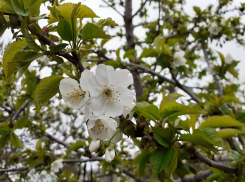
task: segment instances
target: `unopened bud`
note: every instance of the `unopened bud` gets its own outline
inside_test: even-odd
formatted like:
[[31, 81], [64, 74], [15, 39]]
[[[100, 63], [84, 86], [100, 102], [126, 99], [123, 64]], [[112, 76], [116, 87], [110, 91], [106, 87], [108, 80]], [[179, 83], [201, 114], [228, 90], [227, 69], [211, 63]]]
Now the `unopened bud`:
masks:
[[47, 35], [49, 34], [49, 28], [46, 26], [45, 25], [42, 29], [43, 33]]
[[89, 148], [90, 152], [96, 152], [100, 147], [100, 140], [93, 140], [90, 145]]
[[105, 154], [105, 160], [110, 163], [114, 158], [115, 156], [115, 150], [114, 149], [110, 150], [107, 148]]

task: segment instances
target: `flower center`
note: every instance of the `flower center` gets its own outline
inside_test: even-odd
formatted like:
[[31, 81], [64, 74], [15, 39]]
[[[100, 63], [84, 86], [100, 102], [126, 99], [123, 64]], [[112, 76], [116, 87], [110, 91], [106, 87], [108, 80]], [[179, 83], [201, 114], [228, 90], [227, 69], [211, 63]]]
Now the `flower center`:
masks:
[[86, 91], [82, 91], [84, 90], [77, 88], [79, 89], [74, 88], [76, 86], [72, 85], [70, 86], [73, 87], [73, 90], [72, 92], [66, 94], [69, 96], [70, 96], [71, 100], [69, 102], [72, 104], [80, 102], [84, 100]]
[[103, 95], [107, 103], [107, 104], [114, 103], [118, 101], [121, 101], [119, 100], [118, 99], [118, 98], [120, 94], [119, 95], [118, 91], [115, 91], [114, 85], [111, 84], [109, 88], [107, 85], [102, 85], [103, 87], [101, 94]]
[[107, 127], [105, 127], [105, 126], [103, 122], [102, 123], [100, 119], [98, 119], [97, 121], [96, 119], [95, 125], [92, 129], [91, 127], [91, 131], [96, 133], [99, 134], [105, 131], [106, 133], [109, 128]]

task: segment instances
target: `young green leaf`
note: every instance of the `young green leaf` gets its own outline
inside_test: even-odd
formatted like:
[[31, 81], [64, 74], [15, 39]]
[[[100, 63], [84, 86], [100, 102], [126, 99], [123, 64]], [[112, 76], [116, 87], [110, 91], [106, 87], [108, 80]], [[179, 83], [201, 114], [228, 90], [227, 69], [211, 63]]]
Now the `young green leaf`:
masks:
[[47, 77], [40, 81], [40, 83], [38, 84], [34, 93], [34, 102], [37, 109], [37, 113], [41, 108], [41, 107], [49, 101], [52, 97], [56, 95], [59, 90], [59, 86], [60, 82], [63, 78], [63, 76], [59, 75], [55, 75], [53, 76]]
[[135, 108], [135, 112], [139, 114], [144, 116], [145, 118], [156, 121], [156, 120], [160, 119], [160, 115], [158, 107], [154, 105], [147, 105], [149, 106], [139, 108], [139, 105], [138, 102]]
[[[28, 7], [27, 5], [23, 6], [25, 5], [23, 4], [18, 3], [22, 1], [15, 0], [11, 0], [11, 3], [15, 12], [20, 15], [24, 16], [28, 16], [29, 14], [29, 7], [28, 9], [29, 5], [29, 0], [28, 3]], [[26, 2], [28, 1], [23, 0]]]
[[17, 129], [21, 129], [27, 126], [29, 120], [28, 119], [28, 115], [26, 115], [17, 120], [14, 124], [14, 128]]
[[245, 132], [238, 129], [228, 128], [224, 129], [222, 129], [218, 131], [218, 133], [222, 139], [228, 138], [234, 136], [238, 134], [242, 134], [245, 133]]
[[104, 19], [98, 20], [100, 21], [96, 23], [97, 26], [102, 29], [104, 26], [118, 26], [118, 24], [110, 18], [106, 18], [108, 19]]
[[131, 50], [127, 50], [124, 55], [123, 57], [124, 59], [129, 57], [131, 55], [137, 51], [134, 49], [129, 49]]
[[57, 45], [54, 47], [54, 52], [58, 52], [62, 50], [67, 46], [70, 44], [62, 43]]
[[165, 169], [163, 168], [166, 168], [169, 163], [171, 159], [172, 153], [171, 153], [172, 151], [164, 149], [165, 148], [159, 148], [151, 154], [150, 158], [150, 162], [153, 166], [154, 164], [153, 170], [152, 168], [153, 175], [157, 175], [159, 173]]
[[90, 23], [88, 23], [83, 27], [82, 32], [82, 38], [83, 40], [87, 40], [90, 39], [95, 38], [110, 39], [111, 37], [105, 34], [106, 33], [97, 26], [97, 25]]
[[15, 56], [16, 53], [20, 51], [23, 47], [27, 45], [25, 38], [24, 40], [23, 38], [21, 42], [20, 40], [9, 44], [6, 49], [3, 56], [3, 71], [5, 75], [6, 79], [7, 78], [13, 74], [13, 73], [17, 71], [17, 70], [14, 65], [12, 60]]
[[229, 116], [212, 116], [214, 117], [209, 117], [206, 121], [201, 124], [199, 128], [202, 129], [200, 128], [210, 127], [214, 128], [225, 127], [232, 127], [241, 126], [245, 126], [243, 123], [241, 123]]
[[193, 108], [187, 107], [189, 106], [182, 105], [174, 101], [169, 101], [171, 102], [167, 102], [162, 108], [161, 107], [160, 114], [163, 119], [187, 114], [205, 114], [206, 112], [202, 110], [198, 110]]
[[73, 35], [71, 25], [67, 20], [60, 20], [57, 27], [57, 31], [60, 36], [63, 40], [70, 41], [74, 40], [73, 39]]
[[145, 174], [145, 167], [147, 163], [148, 162], [151, 155], [149, 154], [151, 153], [144, 153], [144, 154], [141, 159], [139, 165], [139, 174], [142, 176], [146, 175]]
[[21, 143], [17, 135], [13, 132], [11, 132], [10, 137], [10, 143], [14, 146], [18, 148], [21, 148]]

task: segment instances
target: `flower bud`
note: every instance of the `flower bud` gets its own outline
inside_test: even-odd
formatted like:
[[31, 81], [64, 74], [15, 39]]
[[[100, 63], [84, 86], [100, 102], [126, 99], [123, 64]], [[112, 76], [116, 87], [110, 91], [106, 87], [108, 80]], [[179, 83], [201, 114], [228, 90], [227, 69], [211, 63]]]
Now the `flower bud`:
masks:
[[110, 150], [107, 148], [105, 154], [105, 160], [110, 163], [114, 158], [115, 156], [115, 150], [114, 149]]
[[100, 147], [100, 140], [93, 140], [90, 145], [89, 148], [90, 152], [96, 152]]

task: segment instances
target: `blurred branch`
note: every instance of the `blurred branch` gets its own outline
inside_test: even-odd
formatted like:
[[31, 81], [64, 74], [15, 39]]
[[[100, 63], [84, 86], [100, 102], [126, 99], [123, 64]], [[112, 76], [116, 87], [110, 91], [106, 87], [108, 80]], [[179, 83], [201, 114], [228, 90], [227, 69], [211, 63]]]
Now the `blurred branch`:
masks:
[[55, 137], [54, 136], [47, 133], [46, 132], [46, 136], [52, 140], [56, 141], [57, 143], [62, 145], [68, 148], [70, 147], [70, 145], [66, 143], [63, 141], [62, 141], [59, 139]]
[[18, 118], [21, 112], [25, 110], [26, 106], [27, 108], [30, 102], [30, 99], [27, 99], [25, 103], [18, 109], [12, 118], [12, 121], [15, 122]]
[[189, 153], [191, 154], [198, 159], [211, 167], [212, 167], [222, 170], [227, 173], [231, 173], [235, 174], [237, 173], [237, 169], [233, 167], [227, 166], [221, 163], [216, 162], [204, 156], [196, 151], [196, 149], [189, 149]]
[[102, 0], [104, 3], [116, 11], [120, 16], [124, 17], [116, 8], [108, 3], [104, 0]]
[[191, 176], [187, 176], [183, 178], [177, 180], [174, 182], [193, 182], [202, 181], [202, 180], [207, 178], [207, 177], [213, 173], [213, 171], [211, 170], [204, 170], [199, 172], [195, 175]]
[[148, 0], [145, 0], [141, 5], [141, 7], [136, 11], [134, 15], [131, 16], [131, 20], [132, 19], [140, 12], [141, 12], [141, 11], [144, 7]]

